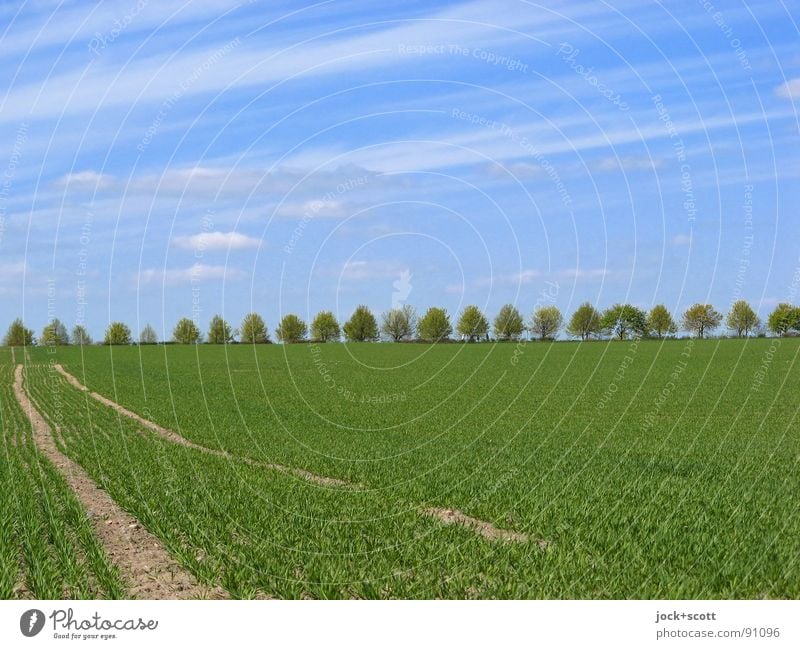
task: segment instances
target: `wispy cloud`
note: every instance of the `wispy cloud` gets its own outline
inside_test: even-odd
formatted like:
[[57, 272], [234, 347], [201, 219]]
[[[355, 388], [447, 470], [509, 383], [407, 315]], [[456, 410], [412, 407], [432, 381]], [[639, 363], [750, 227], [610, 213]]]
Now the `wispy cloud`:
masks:
[[800, 78], [794, 78], [778, 86], [775, 90], [775, 94], [779, 97], [792, 100], [800, 98]]
[[76, 190], [81, 191], [99, 191], [111, 189], [115, 186], [116, 182], [114, 177], [107, 174], [103, 174], [93, 170], [84, 170], [84, 171], [68, 173], [60, 178], [54, 183], [56, 187]]
[[409, 271], [408, 266], [399, 262], [391, 260], [379, 261], [352, 260], [337, 268], [331, 268], [322, 272], [347, 281], [362, 281], [376, 279], [383, 279], [396, 278]]
[[227, 250], [238, 250], [258, 248], [261, 244], [261, 240], [236, 232], [225, 232], [215, 231], [213, 232], [205, 232], [189, 236], [179, 236], [173, 238], [173, 244], [180, 248], [198, 251]]
[[208, 265], [199, 263], [187, 268], [177, 269], [147, 269], [140, 272], [135, 278], [138, 283], [143, 284], [157, 283], [170, 285], [202, 282], [216, 280], [234, 280], [243, 278], [247, 275], [241, 270], [220, 265]]

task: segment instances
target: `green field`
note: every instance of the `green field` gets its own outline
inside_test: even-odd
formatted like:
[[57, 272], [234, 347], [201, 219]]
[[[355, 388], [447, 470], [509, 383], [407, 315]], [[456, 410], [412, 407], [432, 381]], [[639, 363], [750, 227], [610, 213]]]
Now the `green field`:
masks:
[[[39, 409], [61, 432], [63, 451], [84, 467], [126, 510], [139, 518], [202, 583], [223, 585], [232, 596], [410, 598], [800, 598], [799, 438], [797, 417], [800, 389], [800, 339], [446, 345], [376, 344], [105, 347], [30, 349], [25, 387]], [[55, 473], [39, 461], [26, 436], [23, 413], [8, 404], [12, 371], [10, 352], [0, 349], [5, 454], [0, 465], [3, 504], [14, 515], [2, 518], [2, 596], [20, 579], [39, 596], [52, 588], [80, 597], [82, 585], [103, 574], [104, 588], [91, 588], [93, 596], [119, 596], [101, 555], [88, 555], [91, 541]], [[70, 385], [50, 367], [60, 363], [89, 388], [200, 445], [231, 454], [223, 458], [170, 442]], [[489, 540], [462, 525], [447, 525], [422, 513], [429, 507], [449, 508], [529, 537], [529, 542]], [[323, 486], [258, 464], [279, 464], [354, 483], [353, 489]], [[36, 545], [32, 530], [44, 526], [46, 541]]]

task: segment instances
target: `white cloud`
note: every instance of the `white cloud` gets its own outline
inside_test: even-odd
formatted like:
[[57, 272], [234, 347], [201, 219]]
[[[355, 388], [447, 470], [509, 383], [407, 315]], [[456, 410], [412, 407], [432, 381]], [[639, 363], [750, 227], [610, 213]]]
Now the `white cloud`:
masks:
[[591, 168], [597, 171], [626, 171], [649, 170], [660, 168], [662, 165], [662, 160], [657, 158], [641, 157], [620, 157], [604, 157], [591, 163]]
[[280, 206], [275, 211], [276, 215], [280, 217], [301, 219], [324, 218], [343, 218], [349, 216], [355, 209], [346, 203], [340, 201], [329, 199], [324, 200], [320, 199], [315, 199], [297, 203], [287, 203]]
[[206, 232], [189, 236], [178, 236], [173, 239], [173, 243], [178, 247], [197, 251], [212, 250], [238, 250], [256, 248], [260, 247], [261, 241], [255, 238], [236, 232], [225, 232], [216, 231], [212, 232]]
[[537, 269], [524, 269], [518, 272], [505, 274], [497, 274], [490, 277], [479, 278], [475, 283], [479, 288], [495, 284], [512, 285], [529, 284], [539, 280], [546, 281], [567, 280], [588, 280], [604, 278], [614, 273], [604, 268], [572, 268], [570, 269], [554, 270], [549, 272]]
[[213, 280], [222, 280], [241, 279], [247, 275], [241, 270], [220, 265], [209, 265], [197, 263], [186, 269], [148, 269], [141, 271], [138, 275], [138, 283], [143, 284], [157, 283], [166, 284], [177, 284], [194, 283]]
[[358, 261], [348, 261], [343, 266], [329, 274], [340, 277], [342, 280], [353, 281], [361, 281], [375, 279], [398, 278], [404, 273], [410, 272], [408, 266], [395, 261], [368, 261], [360, 260]]
[[20, 285], [19, 281], [26, 271], [26, 262], [13, 262], [11, 263], [0, 264], [0, 295], [18, 294]]
[[108, 189], [114, 186], [115, 180], [112, 176], [100, 173], [93, 170], [85, 170], [80, 172], [68, 173], [56, 181], [56, 186], [71, 189], [96, 191]]
[[691, 244], [692, 240], [691, 235], [685, 234], [678, 234], [673, 237], [670, 242], [674, 246], [686, 246]]
[[780, 97], [792, 100], [796, 99], [800, 99], [800, 78], [794, 78], [796, 79], [791, 79], [775, 88], [775, 94]]

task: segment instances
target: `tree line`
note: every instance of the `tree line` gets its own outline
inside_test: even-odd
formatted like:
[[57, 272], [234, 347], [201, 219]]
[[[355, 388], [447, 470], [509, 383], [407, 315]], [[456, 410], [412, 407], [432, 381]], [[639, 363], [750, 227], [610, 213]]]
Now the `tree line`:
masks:
[[[665, 338], [675, 336], [680, 329], [702, 339], [719, 328], [724, 319], [726, 328], [739, 337], [766, 334], [761, 320], [746, 300], [739, 300], [733, 304], [725, 317], [710, 304], [694, 304], [685, 311], [678, 323], [663, 304], [656, 305], [648, 312], [630, 304], [616, 304], [601, 312], [589, 302], [581, 304], [566, 323], [560, 310], [555, 305], [538, 307], [526, 322], [521, 312], [512, 304], [503, 305], [491, 324], [485, 314], [475, 305], [466, 306], [458, 317], [454, 328], [449, 314], [443, 308], [431, 307], [419, 319], [413, 307], [407, 305], [384, 312], [379, 321], [366, 305], [357, 306], [350, 318], [341, 326], [332, 312], [324, 310], [315, 316], [310, 326], [294, 313], [283, 316], [275, 330], [277, 340], [284, 343], [348, 341], [365, 342], [378, 340], [436, 342], [458, 340], [472, 342], [491, 340], [490, 331], [496, 341], [516, 341], [528, 334], [541, 341], [554, 340], [563, 329], [568, 336], [586, 341], [592, 339]], [[171, 342], [186, 344], [229, 344], [233, 343], [264, 344], [271, 342], [269, 331], [263, 318], [257, 312], [244, 316], [239, 328], [235, 328], [219, 314], [212, 317], [205, 335], [191, 318], [182, 318], [174, 327]], [[3, 340], [5, 346], [93, 344], [92, 338], [83, 325], [76, 325], [70, 333], [58, 318], [45, 326], [38, 340], [19, 318], [10, 326]], [[113, 322], [106, 328], [102, 345], [157, 344], [159, 339], [155, 329], [148, 323], [135, 340], [129, 326], [121, 322]], [[778, 305], [768, 317], [766, 329], [779, 336], [800, 332], [800, 308], [784, 303]]]

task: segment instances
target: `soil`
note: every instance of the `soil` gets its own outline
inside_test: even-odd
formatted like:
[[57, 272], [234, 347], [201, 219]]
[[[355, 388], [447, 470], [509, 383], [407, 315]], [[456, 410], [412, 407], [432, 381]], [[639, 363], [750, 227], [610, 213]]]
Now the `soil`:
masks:
[[[445, 524], [458, 524], [467, 528], [490, 541], [507, 541], [525, 543], [532, 540], [528, 535], [518, 532], [498, 528], [486, 521], [471, 517], [457, 510], [441, 508], [428, 508], [422, 512], [427, 515], [436, 518]], [[533, 539], [541, 549], [545, 549], [551, 544], [543, 539]]]
[[58, 450], [52, 435], [52, 431], [42, 416], [34, 407], [23, 387], [23, 365], [17, 365], [15, 373], [14, 392], [17, 400], [30, 419], [34, 441], [38, 449], [61, 473], [89, 515], [95, 531], [111, 561], [119, 568], [124, 579], [129, 586], [128, 593], [131, 597], [141, 599], [219, 599], [228, 597], [222, 588], [210, 588], [200, 585], [193, 576], [176, 562], [157, 538], [144, 528], [138, 520], [120, 508], [108, 493], [99, 488], [79, 465]]
[[80, 390], [88, 393], [91, 397], [121, 414], [132, 419], [156, 433], [164, 439], [199, 451], [228, 459], [240, 461], [252, 466], [260, 467], [293, 475], [300, 478], [325, 487], [350, 488], [356, 488], [358, 486], [343, 480], [319, 475], [300, 469], [272, 463], [264, 463], [248, 458], [232, 455], [226, 452], [208, 448], [197, 444], [172, 431], [145, 418], [98, 393], [91, 391], [74, 376], [68, 372], [59, 364], [54, 364], [55, 369], [73, 386]]

